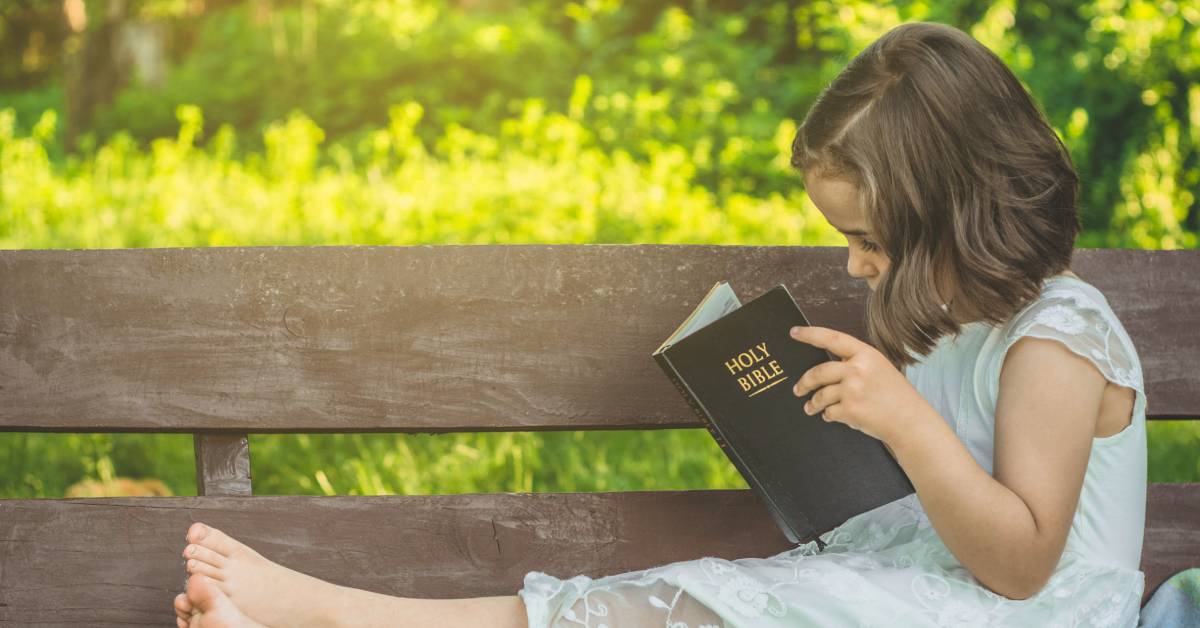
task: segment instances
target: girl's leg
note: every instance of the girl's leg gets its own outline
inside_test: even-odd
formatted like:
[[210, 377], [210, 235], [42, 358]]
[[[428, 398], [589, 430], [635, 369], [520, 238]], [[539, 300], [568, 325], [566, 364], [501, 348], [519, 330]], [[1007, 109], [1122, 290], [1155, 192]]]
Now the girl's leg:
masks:
[[672, 626], [677, 625], [698, 627], [724, 628], [724, 619], [680, 587], [659, 579], [649, 583], [634, 583], [628, 582], [591, 589], [572, 604], [564, 615], [575, 618], [571, 623], [555, 621], [553, 626]]
[[[484, 625], [506, 628], [525, 628], [528, 620], [523, 602], [517, 595], [454, 599], [427, 599], [394, 597], [329, 583], [274, 563], [220, 531], [196, 522], [187, 533], [189, 544], [184, 550], [188, 572], [212, 578], [217, 588], [243, 613], [254, 621], [277, 628], [288, 626], [409, 626]], [[176, 612], [185, 616], [195, 609], [204, 610], [204, 600], [194, 598], [190, 592], [176, 598]]]
[[340, 625], [392, 627], [397, 625], [419, 627], [466, 626], [486, 626], [500, 628], [527, 628], [527, 618], [523, 602], [517, 595], [450, 599], [434, 599], [394, 597], [366, 591], [341, 587], [347, 593], [342, 610]]

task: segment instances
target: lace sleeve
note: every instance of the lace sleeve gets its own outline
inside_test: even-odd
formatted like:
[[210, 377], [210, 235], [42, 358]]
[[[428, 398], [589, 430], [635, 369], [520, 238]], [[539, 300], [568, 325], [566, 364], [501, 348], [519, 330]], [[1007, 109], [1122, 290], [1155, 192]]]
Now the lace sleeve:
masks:
[[1101, 296], [1088, 294], [1081, 287], [1059, 287], [1020, 312], [1011, 322], [1005, 334], [1005, 350], [1022, 337], [1038, 337], [1059, 341], [1075, 353], [1091, 361], [1108, 381], [1133, 389], [1144, 396], [1142, 369], [1135, 348], [1120, 322]]

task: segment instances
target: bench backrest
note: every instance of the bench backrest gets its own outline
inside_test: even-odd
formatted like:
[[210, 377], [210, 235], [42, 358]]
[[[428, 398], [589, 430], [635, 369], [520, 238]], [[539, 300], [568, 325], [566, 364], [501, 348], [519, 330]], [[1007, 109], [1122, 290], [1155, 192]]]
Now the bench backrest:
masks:
[[[198, 497], [0, 501], [0, 576], [0, 622], [89, 617], [81, 605], [104, 597], [115, 623], [149, 617], [151, 604], [179, 586], [182, 529], [196, 517], [227, 526], [272, 558], [311, 566], [313, 575], [390, 594], [438, 597], [514, 593], [527, 570], [601, 575], [701, 556], [764, 556], [789, 547], [750, 491], [681, 491], [590, 494], [232, 498], [252, 494], [247, 433], [700, 428], [701, 424], [648, 356], [716, 281], [727, 279], [744, 300], [780, 283], [787, 285], [813, 324], [838, 328], [867, 340], [863, 318], [867, 287], [846, 274], [842, 247], [662, 245], [439, 245], [427, 246], [246, 247], [0, 251], [0, 430], [97, 432], [134, 431], [195, 433]], [[1200, 251], [1081, 250], [1071, 268], [1103, 292], [1139, 348], [1152, 419], [1200, 416]], [[1169, 572], [1200, 563], [1200, 486], [1153, 486], [1144, 560], [1149, 592]], [[113, 530], [121, 532], [116, 545], [79, 552]], [[35, 611], [50, 600], [62, 600], [60, 611]], [[112, 575], [105, 559], [129, 571]], [[128, 598], [112, 603], [113, 590]]]

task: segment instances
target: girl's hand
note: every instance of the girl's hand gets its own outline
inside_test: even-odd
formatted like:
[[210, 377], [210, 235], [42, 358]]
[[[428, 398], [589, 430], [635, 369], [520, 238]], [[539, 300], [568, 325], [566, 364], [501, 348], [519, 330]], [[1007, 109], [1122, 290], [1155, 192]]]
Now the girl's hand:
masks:
[[899, 370], [878, 350], [850, 335], [825, 327], [797, 326], [790, 330], [793, 339], [828, 350], [841, 360], [824, 362], [804, 372], [793, 387], [794, 395], [801, 397], [816, 389], [804, 408], [809, 415], [823, 413], [823, 420], [840, 422], [887, 443], [911, 427], [920, 413], [934, 410]]

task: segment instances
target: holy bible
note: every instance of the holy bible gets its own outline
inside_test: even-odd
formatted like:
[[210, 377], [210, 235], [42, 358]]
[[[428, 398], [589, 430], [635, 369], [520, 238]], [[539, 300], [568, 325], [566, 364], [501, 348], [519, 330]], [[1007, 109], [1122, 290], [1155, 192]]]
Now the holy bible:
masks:
[[816, 391], [797, 398], [792, 388], [803, 373], [822, 362], [837, 359], [824, 349], [791, 338], [790, 327], [809, 324], [785, 286], [779, 285], [743, 305], [726, 281], [718, 283], [652, 355], [753, 490], [758, 494], [788, 541], [799, 544], [816, 540], [823, 549], [819, 536], [854, 516], [913, 493], [912, 484], [882, 442], [844, 424], [805, 414], [802, 406]]

